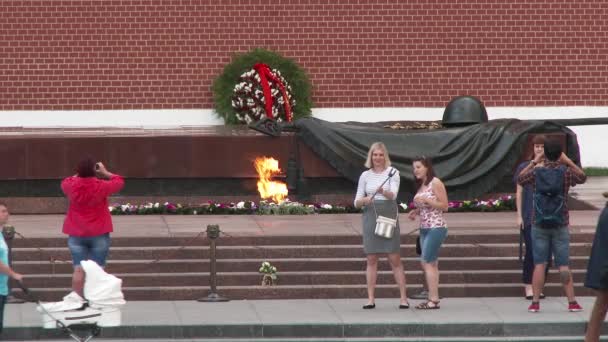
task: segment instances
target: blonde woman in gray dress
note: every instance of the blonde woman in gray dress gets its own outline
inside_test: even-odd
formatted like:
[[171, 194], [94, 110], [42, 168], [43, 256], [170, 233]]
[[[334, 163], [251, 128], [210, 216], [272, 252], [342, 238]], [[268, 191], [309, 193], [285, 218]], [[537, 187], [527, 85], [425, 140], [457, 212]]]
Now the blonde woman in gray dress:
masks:
[[[357, 191], [354, 203], [355, 207], [359, 208], [363, 207], [363, 241], [367, 262], [366, 274], [368, 301], [362, 309], [375, 309], [375, 291], [377, 276], [378, 260], [381, 255], [388, 255], [388, 260], [391, 266], [395, 280], [399, 288], [400, 294], [400, 300], [399, 309], [409, 309], [406, 293], [406, 280], [400, 254], [400, 233], [398, 221], [392, 239], [376, 236], [374, 232], [376, 221], [375, 209], [378, 215], [393, 218], [398, 217], [396, 199], [400, 183], [399, 173], [396, 169], [391, 178], [383, 184], [392, 170], [389, 154], [385, 145], [380, 142], [375, 142], [370, 147], [365, 165], [369, 169], [363, 172], [359, 178]], [[373, 199], [371, 196], [376, 193]]]

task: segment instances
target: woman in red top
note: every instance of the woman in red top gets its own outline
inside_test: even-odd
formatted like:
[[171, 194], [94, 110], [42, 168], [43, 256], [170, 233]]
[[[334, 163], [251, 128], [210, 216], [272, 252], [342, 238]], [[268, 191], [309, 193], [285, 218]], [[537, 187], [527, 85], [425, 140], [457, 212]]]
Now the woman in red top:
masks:
[[72, 289], [83, 297], [83, 291], [85, 274], [80, 265], [81, 260], [92, 260], [101, 266], [105, 266], [110, 244], [110, 233], [113, 229], [108, 202], [108, 196], [121, 190], [125, 183], [121, 176], [110, 173], [101, 162], [96, 163], [91, 157], [80, 160], [77, 166], [77, 174], [63, 180], [61, 186], [64, 193], [69, 200], [69, 206], [63, 227], [63, 232], [68, 235], [68, 246], [72, 255], [74, 270], [72, 282]]

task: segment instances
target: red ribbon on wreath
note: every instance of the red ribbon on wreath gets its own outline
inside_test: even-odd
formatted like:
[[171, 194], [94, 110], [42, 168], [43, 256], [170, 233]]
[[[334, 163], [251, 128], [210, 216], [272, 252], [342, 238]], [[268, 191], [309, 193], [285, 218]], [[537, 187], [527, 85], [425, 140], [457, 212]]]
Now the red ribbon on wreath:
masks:
[[274, 75], [271, 71], [270, 67], [266, 64], [262, 63], [258, 63], [254, 65], [254, 69], [257, 71], [260, 76], [260, 82], [262, 87], [265, 100], [265, 109], [267, 117], [272, 119], [273, 117], [272, 111], [273, 101], [271, 94], [270, 86], [267, 79], [270, 79], [275, 82], [278, 86], [282, 94], [284, 101], [284, 105], [286, 118], [288, 122], [292, 122], [292, 116], [290, 104], [288, 96], [284, 85], [279, 78]]

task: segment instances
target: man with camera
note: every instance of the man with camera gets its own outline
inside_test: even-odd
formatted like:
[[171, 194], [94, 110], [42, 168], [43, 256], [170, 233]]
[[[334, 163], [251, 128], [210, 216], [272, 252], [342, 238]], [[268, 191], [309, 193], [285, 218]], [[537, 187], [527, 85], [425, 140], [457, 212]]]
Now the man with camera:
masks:
[[518, 177], [518, 184], [522, 186], [533, 185], [533, 196], [532, 225], [533, 259], [535, 264], [532, 278], [533, 292], [532, 302], [528, 309], [529, 312], [540, 312], [539, 298], [545, 279], [545, 268], [550, 256], [550, 247], [554, 255], [555, 265], [559, 270], [560, 279], [568, 300], [568, 311], [573, 312], [581, 311], [582, 307], [577, 302], [575, 297], [572, 277], [569, 267], [569, 214], [567, 202], [569, 188], [577, 184], [583, 184], [586, 180], [586, 176], [583, 170], [562, 152], [562, 147], [559, 141], [547, 139], [544, 144], [544, 165], [539, 164], [543, 157], [540, 153], [521, 172]]

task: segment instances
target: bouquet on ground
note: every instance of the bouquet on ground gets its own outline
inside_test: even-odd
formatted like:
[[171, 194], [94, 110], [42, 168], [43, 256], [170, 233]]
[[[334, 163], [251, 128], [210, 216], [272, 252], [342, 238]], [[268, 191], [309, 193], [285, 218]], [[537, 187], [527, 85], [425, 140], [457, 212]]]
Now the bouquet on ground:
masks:
[[262, 282], [262, 286], [270, 286], [274, 285], [278, 278], [277, 275], [277, 268], [266, 261], [264, 261], [259, 269], [259, 273], [263, 274]]

